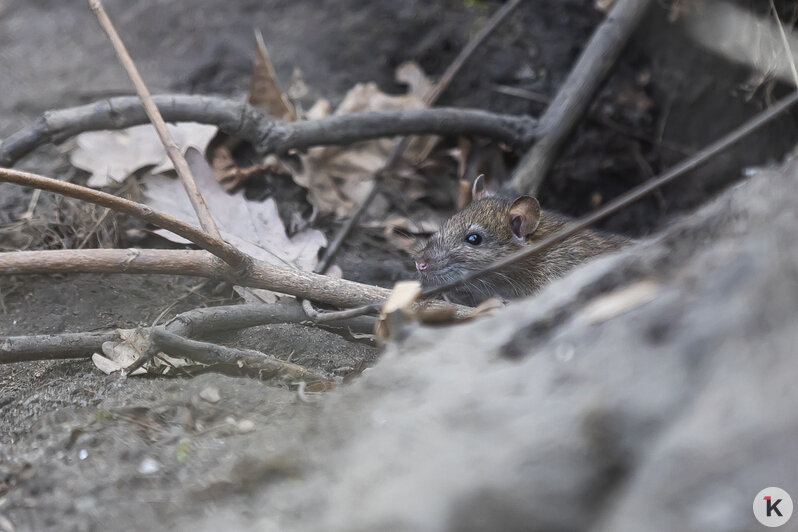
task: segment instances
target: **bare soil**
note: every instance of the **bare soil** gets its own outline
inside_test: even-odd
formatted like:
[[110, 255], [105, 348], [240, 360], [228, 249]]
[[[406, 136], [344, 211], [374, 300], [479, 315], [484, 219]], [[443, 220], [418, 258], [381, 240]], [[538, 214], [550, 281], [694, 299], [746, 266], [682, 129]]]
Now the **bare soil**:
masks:
[[[320, 409], [291, 391], [252, 379], [210, 374], [190, 379], [126, 379], [100, 374], [88, 360], [0, 365], [0, 516], [9, 519], [17, 531], [66, 530], [163, 530], [221, 504], [243, 514], [250, 512], [249, 487], [299, 478], [301, 466], [289, 457], [268, 452], [326, 437], [312, 421]], [[376, 81], [384, 90], [399, 91], [392, 72], [402, 62], [414, 58], [432, 76], [438, 75], [499, 4], [492, 1], [286, 1], [272, 0], [126, 2], [110, 0], [105, 4], [153, 92], [173, 91], [241, 97], [247, 89], [251, 67], [252, 27], [261, 28], [279, 76], [287, 80], [299, 68], [310, 91], [301, 101], [307, 107], [320, 95], [336, 101], [357, 82]], [[650, 15], [594, 105], [594, 113], [652, 141], [613, 132], [595, 122], [585, 122], [540, 192], [543, 206], [578, 216], [646, 179], [731, 129], [765, 106], [764, 89], [748, 94], [740, 87], [750, 73], [694, 48], [678, 24], [668, 22], [668, 7], [659, 6]], [[105, 39], [85, 3], [38, 0], [0, 0], [0, 64], [4, 76], [0, 97], [0, 138], [8, 135], [46, 111], [132, 92]], [[228, 289], [219, 294], [198, 279], [158, 276], [70, 276], [0, 276], [0, 335], [90, 331], [150, 324], [167, 307], [167, 317], [194, 307], [234, 302]], [[538, 115], [543, 105], [494, 91], [501, 84], [552, 96], [602, 15], [591, 0], [531, 0], [480, 50], [440, 103]], [[673, 217], [699, 205], [738, 179], [742, 167], [773, 161], [795, 143], [796, 120], [787, 116], [759, 135], [683, 180], [604, 222], [604, 228], [636, 236], [651, 234]], [[378, 349], [322, 330], [283, 325], [256, 328], [230, 341], [327, 371], [377, 361]], [[386, 242], [379, 232], [362, 229], [347, 242], [338, 261], [347, 278], [386, 286], [412, 275], [411, 260]], [[19, 166], [52, 176], [72, 175], [62, 146], [40, 149]], [[32, 192], [0, 183], [0, 225], [15, 219], [28, 208]], [[203, 400], [199, 394], [212, 387], [221, 392], [218, 404]], [[38, 209], [53, 209], [53, 197], [42, 193]], [[338, 224], [320, 219], [319, 226], [332, 236]], [[441, 179], [429, 186], [454, 187], [452, 179]], [[507, 154], [507, 164], [513, 166], [518, 155]], [[663, 147], [662, 142], [679, 145], [679, 151]]]

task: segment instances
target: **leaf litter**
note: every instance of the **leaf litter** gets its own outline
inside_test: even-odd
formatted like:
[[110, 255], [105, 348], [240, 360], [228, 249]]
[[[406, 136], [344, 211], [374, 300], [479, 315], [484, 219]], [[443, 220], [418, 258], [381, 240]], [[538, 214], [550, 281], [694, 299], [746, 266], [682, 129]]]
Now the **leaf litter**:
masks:
[[[178, 145], [189, 149], [187, 155], [199, 187], [225, 239], [246, 253], [271, 264], [294, 267], [308, 271], [316, 265], [319, 250], [328, 243], [322, 231], [305, 227], [289, 237], [273, 197], [261, 202], [248, 201], [242, 192], [226, 193], [238, 189], [247, 179], [264, 172], [289, 174], [295, 183], [307, 190], [307, 200], [314, 209], [314, 215], [331, 215], [338, 218], [348, 217], [366, 197], [378, 172], [383, 168], [399, 139], [376, 139], [345, 146], [325, 146], [311, 148], [291, 159], [281, 160], [272, 155], [249, 167], [239, 168], [232, 153], [241, 141], [225, 135], [212, 126], [190, 123], [168, 125]], [[151, 168], [144, 180], [145, 204], [195, 226], [199, 223], [179, 181], [162, 173], [173, 168], [152, 126], [143, 125], [119, 131], [86, 132], [80, 135], [70, 157], [72, 164], [91, 173], [89, 186], [104, 187], [122, 181], [142, 169]], [[248, 102], [268, 115], [287, 121], [361, 112], [426, 108], [424, 97], [433, 85], [417, 64], [408, 61], [397, 69], [396, 79], [409, 87], [404, 95], [390, 95], [382, 92], [375, 83], [358, 83], [346, 95], [334, 111], [328, 100], [320, 99], [305, 113], [295, 107], [280, 86], [262, 36], [255, 32], [255, 57]], [[440, 220], [430, 208], [414, 219], [389, 209], [390, 200], [378, 197], [363, 226], [381, 229], [387, 241], [397, 248], [412, 252], [418, 235], [433, 232]], [[421, 164], [435, 164], [425, 161], [438, 141], [437, 137], [414, 137], [391, 176], [393, 190], [399, 190], [404, 201], [412, 202], [427, 196], [428, 188], [415, 167]], [[274, 295], [269, 291], [236, 288], [248, 300], [274, 301]], [[187, 244], [186, 240], [165, 230], [155, 230], [157, 234], [173, 242]], [[332, 275], [340, 275], [340, 269], [334, 269]], [[203, 155], [207, 151], [210, 168]]]
[[[309, 272], [316, 266], [319, 249], [328, 243], [323, 232], [307, 227], [289, 238], [278, 212], [276, 203], [271, 197], [262, 202], [248, 201], [242, 192], [227, 194], [217, 181], [213, 172], [200, 152], [192, 148], [187, 151], [186, 158], [207, 205], [218, 226], [223, 239], [255, 258], [274, 265], [293, 267]], [[194, 226], [200, 227], [195, 214], [179, 180], [163, 175], [151, 175], [144, 180], [145, 194], [145, 203], [152, 208], [166, 213]], [[249, 301], [254, 294], [256, 300], [274, 301], [269, 291], [236, 287], [237, 291]], [[174, 242], [187, 243], [185, 239], [168, 231], [159, 229], [155, 233]]]
[[[76, 148], [70, 153], [70, 161], [73, 166], [91, 173], [87, 185], [94, 188], [101, 188], [120, 183], [136, 172], [147, 167], [153, 167], [151, 173], [159, 173], [174, 169], [153, 126], [146, 124], [121, 130], [84, 132], [76, 137]], [[215, 126], [188, 122], [166, 125], [179, 147], [194, 147], [204, 152], [217, 131]]]

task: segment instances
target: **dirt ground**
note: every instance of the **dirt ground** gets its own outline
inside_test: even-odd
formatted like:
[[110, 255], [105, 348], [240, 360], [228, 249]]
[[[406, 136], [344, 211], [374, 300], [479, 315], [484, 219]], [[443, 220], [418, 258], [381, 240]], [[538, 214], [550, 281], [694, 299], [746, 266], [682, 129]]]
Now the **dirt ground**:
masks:
[[[319, 404], [306, 401], [294, 391], [246, 378], [209, 374], [193, 378], [122, 378], [103, 375], [87, 360], [0, 365], [0, 531], [165, 529], [219, 505], [250, 512], [249, 487], [299, 478], [301, 465], [284, 455], [267, 452], [325, 437], [311, 421], [319, 412]], [[250, 82], [253, 27], [261, 28], [279, 76], [290, 80], [300, 70], [309, 90], [300, 102], [307, 108], [320, 95], [335, 101], [357, 82], [376, 81], [384, 91], [399, 92], [392, 71], [411, 58], [436, 77], [500, 3], [457, 0], [396, 2], [351, 0], [297, 1], [264, 0], [109, 2], [105, 2], [152, 92], [182, 92], [242, 98]], [[765, 108], [769, 86], [747, 89], [750, 72], [693, 47], [680, 24], [667, 21], [674, 3], [663, 2], [651, 13], [598, 98], [592, 113], [637, 134], [620, 134], [593, 120], [582, 125], [539, 194], [542, 205], [571, 215], [581, 215], [666, 168]], [[7, 136], [47, 111], [132, 92], [88, 6], [79, 1], [0, 0], [0, 65], [4, 87], [0, 94], [0, 138]], [[160, 276], [65, 275], [0, 277], [0, 335], [93, 331], [149, 324], [167, 308], [169, 316], [195, 307], [236, 302], [231, 293], [195, 279]], [[602, 15], [592, 0], [530, 0], [479, 51], [440, 103], [538, 115], [545, 106], [497, 91], [496, 86], [511, 86], [551, 97]], [[654, 233], [674, 217], [706, 201], [739, 179], [741, 168], [773, 162], [793, 146], [797, 131], [795, 117], [785, 117], [735, 150], [601, 224], [605, 228], [638, 237]], [[326, 371], [378, 361], [378, 349], [326, 331], [291, 325], [259, 327], [232, 341]], [[346, 243], [338, 261], [346, 278], [386, 286], [413, 275], [410, 257], [392, 248], [378, 231], [361, 229]], [[65, 146], [42, 148], [17, 166], [46, 175], [86, 180], [69, 168]], [[0, 225], [16, 220], [29, 206], [31, 191], [0, 183]], [[56, 204], [50, 195], [42, 194], [37, 208], [46, 212]], [[339, 223], [323, 218], [317, 226], [331, 236]], [[203, 399], [211, 389], [223, 398], [217, 404]], [[429, 186], [454, 187], [454, 180], [440, 180]], [[506, 154], [511, 169], [519, 154]]]

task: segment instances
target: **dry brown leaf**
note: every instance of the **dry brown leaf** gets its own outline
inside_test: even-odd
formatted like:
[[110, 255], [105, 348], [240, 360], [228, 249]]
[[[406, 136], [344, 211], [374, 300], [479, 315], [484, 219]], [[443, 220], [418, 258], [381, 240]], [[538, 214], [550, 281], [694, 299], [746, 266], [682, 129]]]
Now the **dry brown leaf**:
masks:
[[[104, 342], [101, 348], [103, 354], [95, 353], [92, 356], [92, 361], [99, 370], [107, 374], [121, 371], [133, 363], [141, 357], [146, 355], [149, 345], [149, 340], [147, 336], [143, 334], [140, 329], [129, 329], [127, 330], [118, 330], [120, 341], [114, 341]], [[139, 375], [146, 374], [147, 370], [143, 367], [135, 370], [131, 375]]]
[[[255, 29], [255, 62], [249, 88], [248, 103], [262, 110], [268, 115], [281, 120], [294, 121], [297, 117], [296, 111], [287, 96], [281, 89], [278, 81], [261, 33]], [[227, 191], [235, 190], [253, 176], [266, 169], [270, 169], [276, 161], [275, 156], [268, 156], [263, 163], [243, 169], [236, 167], [232, 152], [242, 141], [219, 131], [209, 147], [207, 155], [218, 180]]]
[[413, 303], [417, 300], [420, 295], [422, 290], [420, 282], [415, 280], [400, 281], [395, 284], [393, 289], [383, 306], [382, 313], [387, 314], [399, 310], [405, 310], [409, 312], [412, 307]]
[[[295, 183], [308, 189], [308, 199], [318, 210], [320, 214], [334, 213], [337, 217], [347, 217], [364, 200], [370, 190], [375, 174], [384, 167], [386, 161], [397, 141], [393, 139], [377, 139], [343, 147], [335, 146], [309, 148], [306, 154], [300, 156], [302, 168], [293, 175]], [[426, 107], [422, 96], [412, 91], [402, 96], [388, 95], [380, 91], [374, 83], [357, 84], [350, 90], [336, 110], [334, 115], [343, 115], [356, 112], [419, 109]], [[419, 91], [426, 87], [417, 71], [418, 67], [403, 65], [402, 72], [409, 85]], [[307, 114], [316, 119], [329, 114], [329, 102], [317, 103]], [[408, 193], [422, 195], [424, 190], [420, 185]]]
[[[120, 372], [140, 358], [147, 355], [150, 345], [149, 335], [141, 328], [134, 329], [121, 329], [117, 330], [120, 340], [102, 343], [102, 354], [96, 353], [92, 354], [92, 361], [99, 370], [107, 374]], [[186, 359], [172, 357], [160, 351], [156, 356], [142, 366], [133, 371], [130, 375], [158, 374], [162, 375], [167, 374], [178, 368], [196, 364]]]
[[[262, 202], [247, 201], [242, 193], [227, 194], [215, 180], [212, 172], [201, 153], [190, 149], [186, 156], [207, 205], [218, 225], [223, 238], [243, 251], [268, 263], [284, 266], [293, 266], [308, 272], [316, 266], [318, 249], [326, 244], [326, 238], [322, 232], [314, 229], [306, 229], [289, 238], [286, 234], [284, 225], [278, 214], [276, 203], [270, 198]], [[146, 178], [143, 183], [146, 188], [145, 203], [152, 208], [166, 213], [192, 225], [198, 226], [194, 212], [179, 181], [163, 175], [153, 175]], [[173, 241], [185, 243], [185, 239], [160, 229], [157, 233]]]
[[311, 108], [305, 113], [305, 120], [317, 120], [325, 117], [330, 115], [332, 111], [331, 105], [329, 101], [323, 98], [321, 98], [315, 102]]
[[398, 338], [402, 333], [401, 329], [409, 322], [415, 320], [415, 313], [412, 306], [421, 294], [422, 288], [419, 281], [400, 281], [395, 284], [392, 291], [383, 305], [380, 315], [375, 327], [375, 337], [379, 342], [388, 338]]
[[256, 57], [249, 92], [248, 100], [250, 104], [263, 110], [269, 115], [282, 120], [293, 121], [297, 118], [296, 111], [288, 98], [280, 88], [273, 65], [271, 61], [260, 30], [255, 30], [255, 53]]
[[[399, 81], [409, 86], [409, 93], [418, 97], [426, 103], [426, 97], [433, 88], [433, 84], [417, 63], [410, 61], [404, 63], [397, 68], [395, 78]], [[428, 158], [440, 140], [439, 136], [413, 137], [405, 151], [405, 156], [414, 166], [419, 164], [423, 161]]]
[[[201, 153], [192, 149], [187, 152], [186, 157], [196, 181], [224, 239], [249, 255], [268, 263], [283, 266], [292, 266], [309, 272], [315, 267], [319, 249], [327, 244], [326, 236], [320, 231], [308, 228], [298, 232], [289, 238], [278, 212], [276, 203], [270, 198], [262, 202], [247, 201], [242, 192], [231, 195], [222, 189]], [[179, 180], [162, 175], [151, 175], [144, 180], [145, 192], [145, 203], [152, 208], [166, 213], [189, 224], [199, 227], [195, 214]], [[269, 291], [236, 287], [237, 292], [250, 301], [274, 302], [274, 294]], [[185, 239], [165, 230], [155, 230], [156, 234], [175, 242], [188, 243]]]
[[226, 191], [231, 192], [238, 190], [243, 184], [254, 176], [266, 172], [280, 173], [285, 171], [285, 167], [275, 155], [269, 155], [264, 158], [263, 163], [245, 167], [240, 167], [233, 165], [235, 164], [218, 167], [211, 163], [218, 181]]
[[423, 100], [433, 87], [433, 83], [426, 75], [421, 67], [415, 61], [409, 61], [402, 64], [396, 69], [395, 78], [399, 82], [407, 84], [409, 88], [409, 94], [413, 95]]
[[[163, 172], [173, 168], [165, 150], [153, 127], [148, 124], [121, 130], [85, 132], [76, 137], [76, 147], [70, 154], [71, 165], [92, 173], [87, 186], [98, 188], [121, 182], [136, 171], [154, 165], [153, 173]], [[183, 148], [194, 147], [204, 152], [217, 130], [215, 126], [193, 123], [167, 124], [167, 126], [177, 145]]]

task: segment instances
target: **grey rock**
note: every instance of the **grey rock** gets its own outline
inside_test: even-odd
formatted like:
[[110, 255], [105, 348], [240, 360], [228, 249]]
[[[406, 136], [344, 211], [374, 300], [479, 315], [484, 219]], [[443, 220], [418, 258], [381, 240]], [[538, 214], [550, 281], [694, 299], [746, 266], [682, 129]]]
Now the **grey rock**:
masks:
[[[757, 525], [751, 510], [753, 496], [771, 484], [798, 495], [798, 419], [792, 413], [798, 401], [796, 344], [798, 300], [798, 190], [795, 186], [796, 162], [788, 161], [781, 168], [762, 172], [656, 236], [621, 252], [589, 263], [534, 297], [514, 303], [489, 318], [449, 328], [419, 328], [405, 343], [388, 347], [383, 360], [358, 382], [330, 396], [313, 423], [329, 437], [311, 440], [302, 452], [307, 463], [301, 481], [269, 486], [251, 526], [266, 516], [282, 515], [280, 526], [287, 530], [631, 530], [748, 530]], [[581, 317], [587, 304], [641, 280], [656, 284], [654, 299], [596, 324]]]

